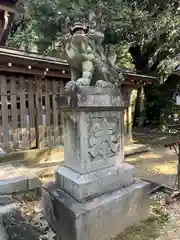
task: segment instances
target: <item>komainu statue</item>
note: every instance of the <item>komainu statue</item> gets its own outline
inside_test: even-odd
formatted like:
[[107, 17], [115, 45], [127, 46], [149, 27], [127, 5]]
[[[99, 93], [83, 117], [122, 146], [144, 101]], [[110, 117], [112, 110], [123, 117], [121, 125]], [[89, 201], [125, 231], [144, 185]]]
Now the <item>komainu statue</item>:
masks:
[[122, 74], [118, 67], [115, 64], [116, 60], [116, 56], [115, 52], [109, 49], [106, 53], [102, 45], [104, 39], [104, 35], [101, 31], [97, 30], [93, 30], [88, 26], [77, 22], [70, 29], [69, 33], [66, 37], [65, 51], [67, 55], [67, 58], [71, 68], [71, 81], [67, 84], [65, 88], [67, 92], [79, 87], [84, 86], [93, 86], [106, 87], [110, 85], [113, 86], [118, 86], [122, 84], [123, 78]]

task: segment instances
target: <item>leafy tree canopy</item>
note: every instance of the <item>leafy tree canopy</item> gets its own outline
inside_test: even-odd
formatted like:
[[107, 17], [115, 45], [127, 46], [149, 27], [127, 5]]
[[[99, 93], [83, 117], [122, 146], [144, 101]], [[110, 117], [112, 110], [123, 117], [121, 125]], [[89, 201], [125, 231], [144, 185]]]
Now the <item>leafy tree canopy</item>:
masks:
[[127, 67], [135, 67], [137, 71], [148, 74], [160, 73], [160, 80], [164, 80], [176, 65], [179, 61], [177, 56], [180, 51], [180, 0], [108, 0], [104, 1], [90, 0], [30, 0], [24, 6], [24, 12], [19, 20], [14, 22], [8, 45], [19, 48], [23, 46], [26, 50], [30, 50], [36, 44], [39, 52], [59, 55], [62, 51], [62, 36], [67, 30], [67, 25], [79, 19], [89, 22], [89, 18], [92, 20], [91, 16], [95, 16], [96, 22], [99, 26], [104, 28], [105, 34], [105, 39], [104, 44], [112, 44], [116, 46], [119, 54], [119, 63]]

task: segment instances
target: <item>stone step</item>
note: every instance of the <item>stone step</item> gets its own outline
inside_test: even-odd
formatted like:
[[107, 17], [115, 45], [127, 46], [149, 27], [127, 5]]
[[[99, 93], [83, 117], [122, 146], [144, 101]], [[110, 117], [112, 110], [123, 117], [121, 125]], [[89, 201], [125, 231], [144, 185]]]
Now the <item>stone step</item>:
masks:
[[[26, 167], [22, 163], [15, 163], [1, 164], [0, 167], [0, 194], [7, 194], [16, 193], [22, 191], [30, 190], [38, 187], [42, 184], [41, 183], [38, 177], [38, 172], [40, 172], [43, 168], [42, 168], [41, 164], [36, 164], [32, 162], [32, 164], [30, 164], [30, 168]], [[125, 157], [131, 156], [135, 154], [140, 154], [148, 151], [149, 150], [147, 146], [142, 144], [131, 144], [125, 146]], [[61, 161], [54, 162], [53, 170], [54, 169], [56, 169], [61, 163], [62, 165], [62, 161]], [[48, 171], [49, 167], [47, 162], [47, 166], [44, 167], [44, 170]]]
[[36, 149], [20, 151], [7, 153], [3, 154], [4, 153], [0, 153], [0, 163], [3, 163], [28, 162], [26, 163], [31, 162], [37, 163], [48, 162], [61, 161], [64, 159], [64, 155], [63, 146], [59, 146], [55, 147], [48, 147], [40, 149]]
[[40, 186], [40, 181], [37, 176], [31, 173], [31, 171], [24, 166], [19, 164], [14, 165], [10, 164], [2, 164], [0, 167], [0, 195], [7, 194], [9, 194], [24, 191], [34, 189]]
[[125, 157], [129, 157], [130, 156], [144, 153], [150, 151], [150, 147], [148, 145], [140, 144], [132, 144], [134, 143], [127, 145], [124, 146]]

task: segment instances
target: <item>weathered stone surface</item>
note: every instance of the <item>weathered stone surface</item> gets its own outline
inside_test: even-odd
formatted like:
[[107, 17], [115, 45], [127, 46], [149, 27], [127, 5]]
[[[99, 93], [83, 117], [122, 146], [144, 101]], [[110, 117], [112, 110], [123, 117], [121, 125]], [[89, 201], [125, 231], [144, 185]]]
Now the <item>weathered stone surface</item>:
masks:
[[0, 240], [8, 240], [9, 238], [6, 232], [6, 229], [3, 224], [0, 218]]
[[115, 166], [95, 171], [85, 174], [81, 174], [76, 172], [71, 169], [64, 166], [60, 167], [57, 171], [56, 176], [56, 181], [57, 187], [64, 190], [78, 201], [84, 201], [103, 194], [112, 190], [128, 186], [133, 183], [135, 178], [136, 172], [135, 168], [131, 165], [126, 163]]
[[71, 168], [80, 173], [85, 173], [116, 165], [116, 164], [123, 163], [124, 159], [124, 148], [123, 141], [124, 137], [123, 130], [124, 129], [123, 122], [123, 111], [111, 111], [89, 112], [78, 112], [74, 111], [72, 112], [64, 114], [64, 149], [65, 165]]
[[55, 184], [49, 185], [47, 189], [43, 189], [43, 207], [46, 218], [53, 229], [61, 240], [108, 240], [124, 230], [125, 228], [135, 224], [137, 222], [148, 217], [150, 201], [147, 195], [149, 184], [139, 181], [130, 186], [120, 190], [113, 191], [81, 204], [61, 190], [57, 189]]
[[9, 237], [6, 230], [6, 226], [4, 224], [3, 219], [4, 215], [8, 214], [12, 212], [17, 209], [18, 206], [17, 205], [12, 199], [10, 196], [0, 196], [0, 240], [9, 240]]
[[[8, 239], [15, 240], [39, 240], [41, 234], [37, 231], [35, 229], [22, 215], [20, 211], [16, 210], [2, 216], [3, 225], [2, 226], [4, 227], [6, 235], [8, 236], [7, 240], [10, 240]], [[6, 240], [7, 239], [4, 239], [2, 240]]]
[[65, 107], [63, 102], [64, 120], [64, 152], [65, 158], [64, 167], [60, 167], [57, 171], [56, 176], [56, 184], [50, 185], [43, 190], [43, 194], [44, 212], [46, 219], [57, 234], [60, 240], [109, 240], [128, 227], [143, 219], [147, 218], [149, 209], [148, 188], [149, 184], [144, 182], [135, 180], [136, 172], [132, 166], [124, 163], [124, 123], [123, 100], [119, 90], [110, 88], [108, 89], [87, 88], [88, 94], [75, 96], [76, 103], [73, 108], [69, 105], [71, 98], [67, 101], [67, 106]]
[[10, 196], [8, 196], [2, 195], [4, 196], [0, 196], [0, 217], [5, 214], [9, 213], [16, 209], [17, 209], [18, 206], [17, 205], [12, 199]]
[[42, 185], [41, 184], [41, 183], [37, 175], [31, 172], [30, 169], [26, 168], [24, 165], [20, 164], [16, 164], [15, 166], [18, 171], [19, 173], [20, 171], [20, 174], [26, 177], [27, 181], [27, 189], [32, 190], [30, 189], [34, 189]]
[[76, 93], [74, 93], [74, 97], [76, 101], [75, 105], [73, 107], [71, 101], [72, 100], [72, 96], [65, 95], [63, 96], [59, 96], [59, 98], [57, 98], [58, 104], [58, 105], [62, 110], [66, 111], [70, 109], [72, 110], [81, 111], [89, 111], [93, 108], [100, 111], [105, 107], [112, 110], [118, 110], [123, 108], [124, 106], [124, 101], [123, 96], [120, 91], [120, 90], [116, 88], [106, 87], [92, 87], [88, 86], [90, 87], [83, 87], [82, 91], [80, 94]]
[[31, 174], [29, 170], [23, 166], [22, 165], [18, 165], [14, 166], [11, 164], [4, 164], [6, 165], [1, 165], [0, 172], [0, 194], [9, 194], [18, 192], [23, 191], [28, 189], [32, 189], [37, 187], [40, 186], [40, 182], [37, 176], [33, 174]]
[[64, 110], [64, 145], [65, 165], [74, 170], [81, 173], [85, 173], [116, 165], [116, 164], [123, 163], [124, 157], [124, 125], [123, 100], [119, 90], [110, 88], [106, 89], [91, 87], [85, 89], [86, 94], [85, 98], [80, 95], [76, 109], [70, 107]]
[[2, 165], [0, 169], [0, 194], [8, 194], [21, 191], [27, 189], [27, 179], [24, 175], [20, 174], [20, 173], [13, 165], [9, 164], [5, 165]]
[[1, 179], [0, 182], [0, 194], [7, 194], [19, 192], [27, 189], [27, 179], [23, 176], [16, 176], [18, 177], [9, 178], [2, 181]]
[[98, 29], [92, 29], [88, 26], [77, 21], [69, 30], [69, 34], [67, 34], [65, 38], [66, 40], [65, 49], [68, 59], [71, 71], [71, 81], [65, 85], [65, 92], [70, 94], [75, 91], [80, 91], [81, 86], [102, 86], [100, 87], [111, 86], [112, 89], [113, 86], [118, 84], [120, 86], [124, 79], [122, 73], [122, 69], [116, 66], [116, 61], [117, 57], [115, 51], [111, 48], [108, 52], [104, 49], [103, 45], [104, 37], [104, 33], [98, 26]]
[[131, 144], [126, 145], [124, 150], [125, 152], [125, 157], [127, 157], [139, 154], [145, 153], [151, 151], [151, 150], [150, 146], [142, 144], [131, 143]]
[[54, 162], [59, 160], [57, 159], [61, 159], [61, 162], [64, 158], [64, 151], [63, 146], [54, 146], [52, 147], [48, 147], [40, 149], [36, 149], [24, 151], [16, 152], [12, 152], [5, 155], [0, 155], [0, 163], [6, 163], [7, 165], [7, 162], [15, 162], [15, 163], [19, 162], [23, 162], [30, 164], [35, 163], [35, 164], [47, 162]]
[[85, 87], [84, 90], [85, 94], [79, 96], [78, 101], [78, 105], [76, 105], [80, 108], [83, 107], [88, 108], [90, 107], [91, 109], [95, 107], [99, 108], [101, 110], [100, 108], [102, 107], [110, 107], [112, 111], [113, 109], [114, 111], [114, 106], [116, 109], [120, 109], [124, 106], [124, 102], [123, 97], [119, 89], [111, 88], [107, 88], [89, 87]]

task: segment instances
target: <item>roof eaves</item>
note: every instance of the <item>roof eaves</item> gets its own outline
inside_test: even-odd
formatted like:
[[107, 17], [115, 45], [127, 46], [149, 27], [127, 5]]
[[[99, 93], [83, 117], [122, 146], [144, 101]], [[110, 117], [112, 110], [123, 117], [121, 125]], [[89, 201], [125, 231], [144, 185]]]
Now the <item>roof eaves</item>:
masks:
[[65, 65], [67, 66], [68, 64], [66, 60], [61, 60], [63, 59], [47, 56], [46, 56], [34, 53], [29, 53], [24, 51], [16, 50], [8, 48], [0, 47], [0, 55], [8, 56], [18, 58], [29, 60], [35, 60], [39, 62], [44, 62], [54, 64], [61, 65]]
[[154, 80], [158, 78], [156, 77], [147, 75], [143, 75], [135, 73], [129, 72], [125, 72], [124, 75], [127, 75], [133, 77], [133, 76], [142, 78], [146, 78]]
[[[69, 66], [67, 60], [60, 59], [60, 58], [43, 55], [36, 53], [19, 50], [9, 49], [11, 48], [0, 47], [0, 56], [7, 56], [17, 58], [19, 58], [31, 61], [37, 61], [43, 63], [47, 63], [66, 66]], [[120, 68], [125, 76], [136, 77], [144, 78], [153, 80], [157, 79], [156, 77], [152, 76], [138, 74], [134, 71], [130, 69]]]

